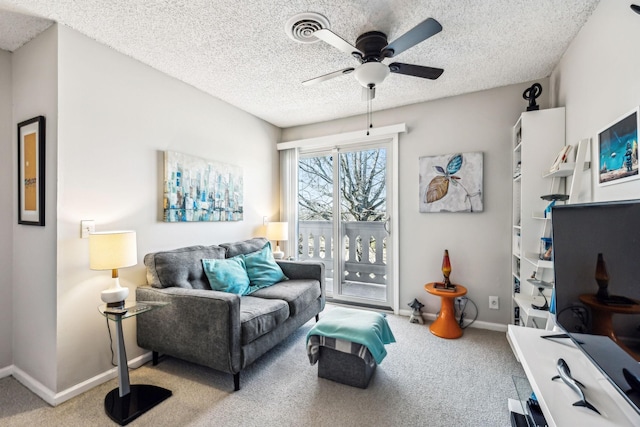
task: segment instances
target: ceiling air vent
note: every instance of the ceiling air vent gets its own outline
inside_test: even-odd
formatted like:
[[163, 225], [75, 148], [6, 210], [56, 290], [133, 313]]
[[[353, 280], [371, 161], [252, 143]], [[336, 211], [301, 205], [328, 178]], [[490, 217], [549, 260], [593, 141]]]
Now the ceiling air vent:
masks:
[[329, 27], [329, 22], [327, 18], [320, 14], [312, 12], [298, 14], [290, 18], [285, 25], [285, 31], [289, 37], [295, 41], [303, 43], [313, 43], [319, 40], [312, 34], [316, 31], [320, 29]]

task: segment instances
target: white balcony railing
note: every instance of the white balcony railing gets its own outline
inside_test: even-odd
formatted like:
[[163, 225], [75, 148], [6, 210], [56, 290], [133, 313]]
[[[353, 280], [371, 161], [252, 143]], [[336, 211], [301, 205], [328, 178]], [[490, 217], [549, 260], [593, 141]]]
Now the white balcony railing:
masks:
[[[385, 229], [383, 222], [354, 222], [342, 222], [342, 244], [340, 249], [343, 254], [344, 264], [344, 281], [386, 285], [386, 241], [388, 234]], [[333, 242], [333, 221], [299, 221], [298, 259], [320, 261], [325, 264], [327, 278], [333, 278], [333, 256], [335, 249]]]

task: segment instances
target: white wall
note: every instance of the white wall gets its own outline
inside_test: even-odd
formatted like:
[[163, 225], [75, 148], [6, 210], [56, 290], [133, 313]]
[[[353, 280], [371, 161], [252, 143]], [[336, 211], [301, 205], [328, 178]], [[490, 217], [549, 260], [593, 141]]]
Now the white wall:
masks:
[[556, 105], [566, 107], [566, 127], [567, 143], [576, 144], [579, 139], [592, 138], [592, 172], [587, 174], [590, 179], [585, 179], [592, 191], [594, 201], [640, 198], [640, 180], [600, 187], [597, 180], [597, 154], [594, 141], [597, 141], [597, 133], [640, 104], [640, 51], [637, 44], [640, 39], [640, 16], [631, 10], [629, 6], [631, 2], [615, 1], [602, 1], [572, 43], [550, 78], [554, 88], [552, 102]]
[[[57, 135], [57, 44], [58, 40], [56, 26], [52, 26], [42, 34], [14, 52], [12, 59], [12, 72], [13, 124], [41, 115], [46, 117], [45, 226], [17, 225], [17, 169], [14, 161], [12, 166], [13, 256], [13, 353], [14, 365], [48, 389], [55, 390], [56, 378], [56, 306], [55, 301], [57, 276], [56, 267], [56, 251]], [[12, 147], [12, 158], [17, 160], [17, 141]]]
[[[64, 26], [59, 26], [59, 114], [58, 181], [58, 313], [58, 390], [63, 390], [111, 368], [108, 336], [104, 318], [99, 315], [100, 291], [108, 285], [111, 273], [92, 271], [88, 269], [88, 241], [80, 239], [80, 220], [95, 219], [98, 230], [132, 229], [137, 232], [139, 265], [119, 271], [121, 283], [130, 288], [132, 299], [137, 284], [146, 283], [143, 255], [149, 252], [188, 245], [220, 243], [253, 237], [261, 230], [263, 216], [276, 216], [278, 208], [279, 162], [275, 145], [281, 137], [279, 129], [242, 111], [108, 48]], [[163, 162], [163, 150], [171, 150], [241, 166], [244, 171], [244, 221], [231, 223], [160, 223]], [[124, 325], [128, 358], [133, 358], [145, 352], [135, 345], [135, 320], [126, 320]]]
[[[511, 131], [517, 119], [528, 103], [522, 99], [522, 92], [532, 83], [526, 83], [373, 113], [373, 122], [376, 127], [405, 122], [410, 131], [399, 136], [399, 173], [400, 309], [408, 309], [407, 305], [416, 297], [426, 305], [424, 312], [435, 313], [440, 309], [440, 300], [427, 295], [423, 288], [425, 283], [442, 280], [441, 265], [444, 248], [449, 250], [452, 266], [452, 281], [468, 287], [468, 297], [478, 305], [480, 321], [508, 324], [510, 317], [510, 274], [511, 158]], [[484, 211], [480, 213], [418, 213], [419, 156], [480, 151], [484, 153]], [[283, 129], [283, 142], [339, 133], [361, 129], [366, 120], [360, 116], [318, 124]], [[492, 294], [500, 297], [500, 310], [488, 310], [488, 298]], [[545, 90], [538, 102], [544, 107], [546, 103], [548, 81], [544, 78], [541, 82]], [[556, 153], [549, 153], [550, 165]]]
[[0, 238], [3, 242], [0, 246], [0, 293], [4, 297], [0, 298], [0, 369], [12, 365], [12, 262], [12, 240], [13, 202], [13, 163], [12, 148], [14, 144], [11, 109], [11, 54], [6, 51], [0, 50], [0, 182], [5, 184], [0, 186], [0, 231]]

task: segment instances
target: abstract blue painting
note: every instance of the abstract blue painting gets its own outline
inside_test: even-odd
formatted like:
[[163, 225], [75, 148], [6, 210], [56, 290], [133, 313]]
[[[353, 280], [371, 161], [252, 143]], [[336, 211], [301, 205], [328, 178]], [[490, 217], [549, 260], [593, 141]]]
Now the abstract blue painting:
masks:
[[210, 222], [243, 221], [243, 172], [241, 167], [166, 150], [164, 156], [164, 166], [163, 217], [165, 222]]

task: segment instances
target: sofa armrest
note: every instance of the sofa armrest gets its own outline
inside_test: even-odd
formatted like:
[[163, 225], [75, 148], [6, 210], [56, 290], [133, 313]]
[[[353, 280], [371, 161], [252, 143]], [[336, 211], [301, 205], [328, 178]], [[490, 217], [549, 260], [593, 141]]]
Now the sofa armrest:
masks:
[[276, 260], [277, 264], [280, 266], [284, 273], [289, 279], [314, 280], [318, 280], [320, 284], [321, 296], [321, 310], [324, 309], [326, 297], [325, 286], [325, 266], [322, 262], [302, 261]]
[[241, 369], [241, 358], [240, 297], [236, 294], [207, 290], [189, 289], [172, 287], [160, 289], [147, 286], [141, 286], [136, 289], [136, 300], [141, 302], [146, 301], [156, 301], [169, 302], [170, 304], [160, 309], [154, 310], [136, 317], [137, 325], [137, 340], [140, 347], [167, 354], [230, 373], [238, 373]]

